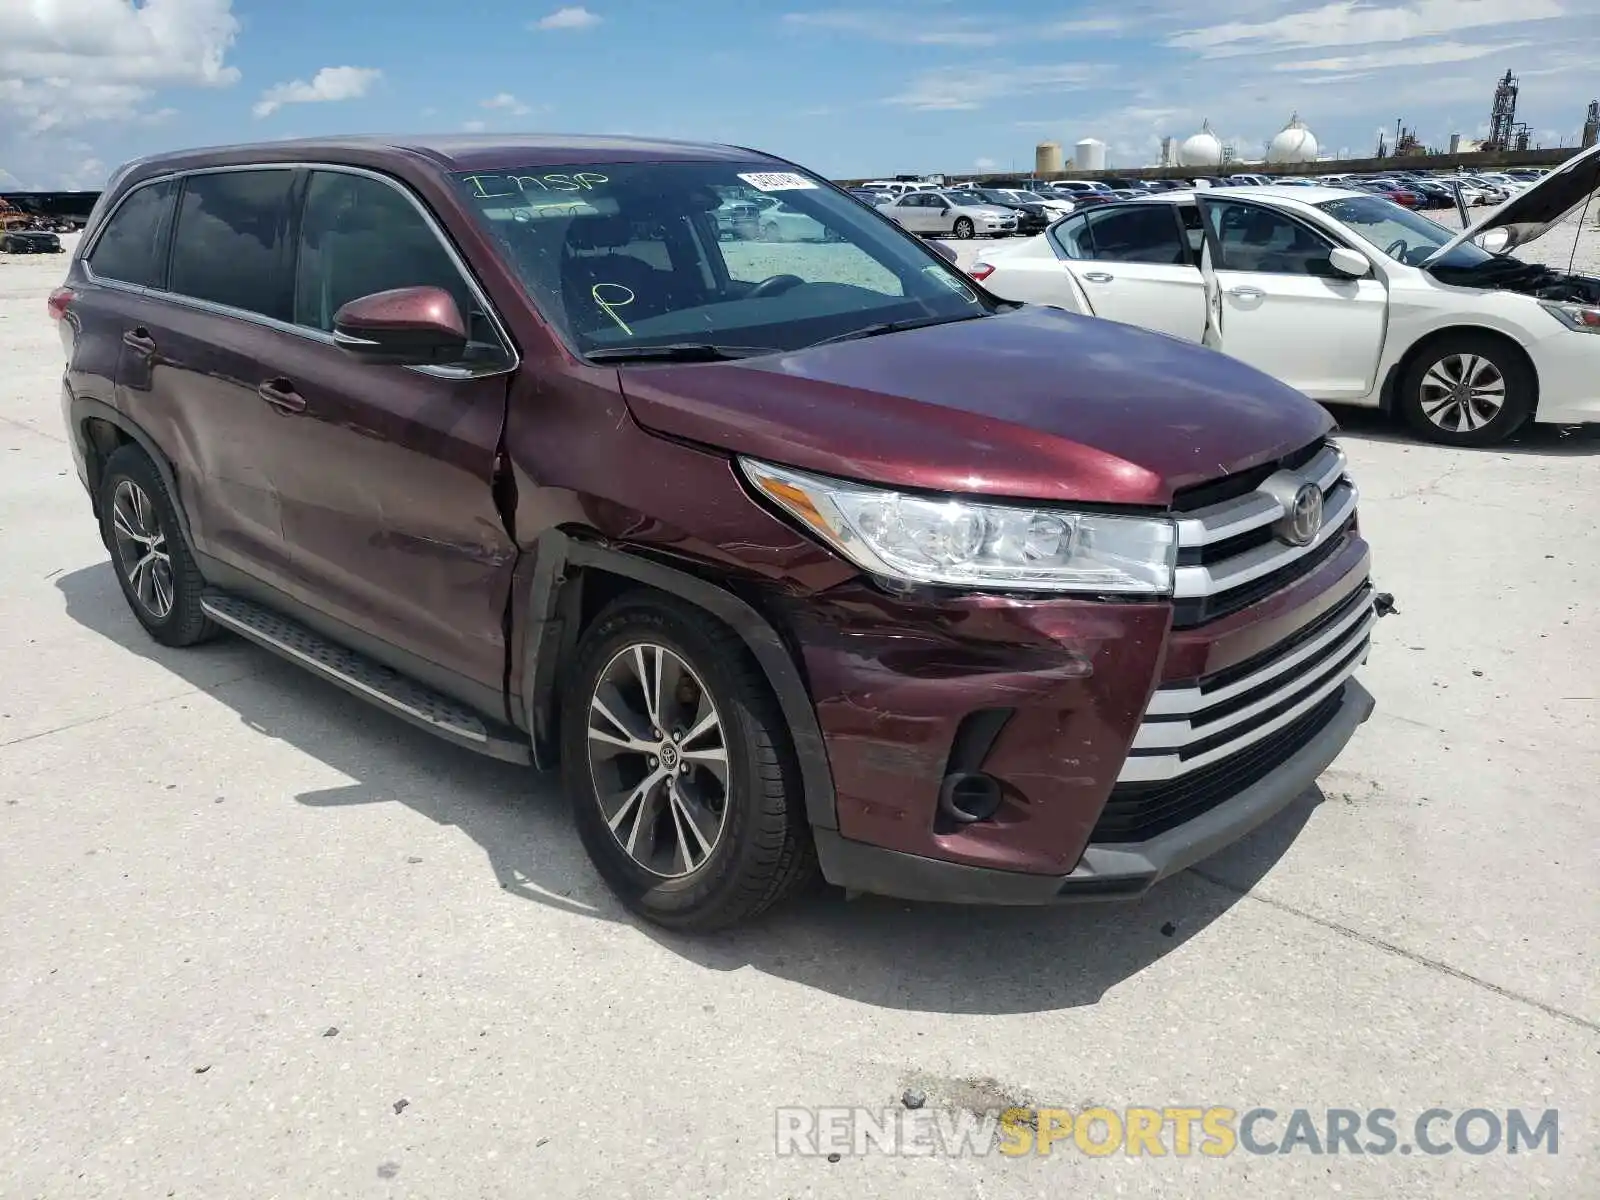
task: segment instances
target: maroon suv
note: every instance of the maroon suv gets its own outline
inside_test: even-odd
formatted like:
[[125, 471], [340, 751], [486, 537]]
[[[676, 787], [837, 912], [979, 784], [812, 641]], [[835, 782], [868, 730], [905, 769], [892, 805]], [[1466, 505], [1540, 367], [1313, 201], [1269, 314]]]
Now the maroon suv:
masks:
[[[812, 173], [748, 149], [607, 138], [498, 140], [481, 138], [287, 142], [148, 158], [121, 169], [99, 203], [52, 309], [67, 352], [62, 405], [75, 457], [132, 613], [160, 643], [188, 646], [226, 630], [246, 637], [433, 733], [492, 756], [561, 770], [587, 852], [623, 901], [659, 923], [703, 930], [752, 916], [819, 870], [844, 888], [933, 900], [1016, 904], [1133, 895], [1247, 832], [1308, 787], [1372, 710], [1353, 673], [1365, 657], [1375, 610], [1353, 488], [1323, 410], [1286, 386], [1222, 355], [1132, 327], [994, 299], [926, 246]], [[796, 229], [781, 243], [719, 240], [719, 208], [776, 195]]]

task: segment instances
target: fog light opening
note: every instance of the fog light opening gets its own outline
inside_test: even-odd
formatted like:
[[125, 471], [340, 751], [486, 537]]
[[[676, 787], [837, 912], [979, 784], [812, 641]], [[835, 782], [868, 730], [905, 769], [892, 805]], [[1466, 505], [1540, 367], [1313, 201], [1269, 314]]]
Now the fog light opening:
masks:
[[941, 784], [939, 795], [939, 806], [942, 813], [962, 824], [971, 824], [992, 818], [1001, 806], [1002, 794], [998, 782], [990, 776], [981, 773], [953, 772], [945, 777]]

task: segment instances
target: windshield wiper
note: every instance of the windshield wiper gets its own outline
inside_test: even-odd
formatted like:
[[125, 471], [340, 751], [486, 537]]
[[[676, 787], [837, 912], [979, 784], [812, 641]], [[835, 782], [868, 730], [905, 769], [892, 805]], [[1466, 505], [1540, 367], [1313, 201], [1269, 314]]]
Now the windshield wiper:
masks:
[[586, 352], [585, 357], [594, 361], [611, 361], [615, 362], [650, 361], [711, 362], [741, 359], [782, 352], [778, 348], [704, 343], [671, 343], [657, 345], [605, 347]]
[[987, 311], [956, 316], [923, 317], [876, 323], [825, 338], [810, 344], [807, 348], [872, 337], [924, 327], [971, 320], [991, 316]]

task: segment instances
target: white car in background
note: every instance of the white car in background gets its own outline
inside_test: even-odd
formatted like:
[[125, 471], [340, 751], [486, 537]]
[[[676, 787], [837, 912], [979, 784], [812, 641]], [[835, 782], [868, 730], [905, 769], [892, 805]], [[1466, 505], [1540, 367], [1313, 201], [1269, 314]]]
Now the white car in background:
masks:
[[750, 201], [757, 209], [755, 236], [764, 241], [781, 242], [820, 242], [828, 239], [829, 233], [824, 225], [812, 217], [788, 207], [776, 196], [763, 194], [752, 197]]
[[1096, 207], [1054, 224], [1047, 233], [981, 257], [969, 273], [1000, 298], [1050, 305], [1149, 328], [1219, 349], [1283, 380], [1319, 401], [1398, 409], [1414, 429], [1434, 441], [1483, 446], [1507, 438], [1528, 420], [1565, 424], [1600, 421], [1600, 280], [1523, 262], [1506, 253], [1547, 233], [1600, 191], [1599, 146], [1576, 157], [1460, 234], [1376, 195], [1331, 188], [1246, 187], [1160, 193], [1134, 201]]
[[891, 203], [879, 206], [877, 211], [909, 232], [924, 235], [941, 235], [964, 239], [980, 236], [1004, 237], [1016, 233], [1017, 215], [1013, 209], [968, 200], [958, 193], [930, 192], [907, 193]]

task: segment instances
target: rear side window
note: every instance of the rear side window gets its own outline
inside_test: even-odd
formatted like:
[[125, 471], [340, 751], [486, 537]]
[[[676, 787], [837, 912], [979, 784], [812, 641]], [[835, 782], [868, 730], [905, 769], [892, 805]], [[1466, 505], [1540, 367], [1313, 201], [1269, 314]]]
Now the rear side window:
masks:
[[1093, 243], [1086, 216], [1077, 216], [1058, 224], [1050, 230], [1050, 236], [1068, 259], [1085, 260], [1093, 258]]
[[1100, 260], [1171, 265], [1182, 265], [1188, 261], [1186, 249], [1170, 204], [1145, 204], [1108, 210], [1089, 215], [1094, 245], [1094, 257]]
[[289, 306], [285, 246], [294, 173], [284, 168], [199, 174], [187, 178], [179, 207], [168, 289], [190, 297], [278, 319], [287, 319]]
[[114, 212], [88, 257], [88, 265], [98, 277], [140, 286], [161, 287], [164, 266], [163, 257], [176, 183], [169, 180], [144, 186], [130, 193]]

